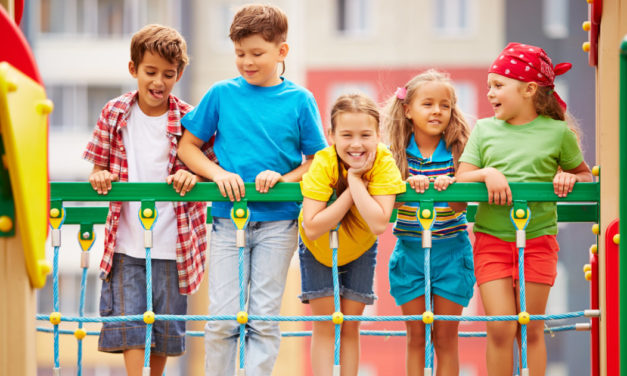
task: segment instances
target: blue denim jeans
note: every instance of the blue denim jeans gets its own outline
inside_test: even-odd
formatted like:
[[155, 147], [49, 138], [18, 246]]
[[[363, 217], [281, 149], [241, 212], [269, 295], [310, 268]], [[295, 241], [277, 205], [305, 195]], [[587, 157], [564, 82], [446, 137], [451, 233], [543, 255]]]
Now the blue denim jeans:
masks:
[[[297, 244], [297, 220], [284, 220], [282, 221], [250, 222], [245, 230], [246, 238], [246, 246], [244, 250], [244, 286], [249, 315], [279, 315], [288, 268]], [[238, 265], [239, 249], [236, 245], [236, 229], [230, 218], [214, 218], [211, 236], [209, 264], [209, 315], [234, 315], [240, 311]], [[205, 372], [207, 376], [222, 376], [234, 374], [239, 333], [239, 325], [234, 319], [225, 321], [209, 321], [205, 327]], [[278, 322], [259, 321], [249, 320], [246, 326], [245, 353], [245, 366], [247, 376], [271, 376], [281, 340]]]
[[[100, 302], [100, 313], [102, 317], [144, 314], [146, 310], [146, 260], [132, 257], [118, 253], [114, 253], [112, 269], [106, 280], [103, 279]], [[180, 294], [178, 290], [178, 274], [175, 260], [164, 260], [152, 259], [152, 283], [153, 311], [157, 314], [185, 315], [187, 311], [187, 296]], [[146, 324], [142, 321], [125, 321], [121, 322], [104, 322], [100, 333], [98, 351], [118, 353], [130, 349], [145, 349], [145, 342]], [[185, 353], [185, 321], [165, 321], [157, 320], [153, 325], [151, 352], [156, 355], [165, 356], [176, 356]]]

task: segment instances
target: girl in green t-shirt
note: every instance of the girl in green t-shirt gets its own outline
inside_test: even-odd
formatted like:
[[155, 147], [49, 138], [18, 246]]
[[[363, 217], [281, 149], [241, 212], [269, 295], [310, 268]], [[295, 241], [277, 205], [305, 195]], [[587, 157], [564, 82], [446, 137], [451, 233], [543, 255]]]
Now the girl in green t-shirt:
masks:
[[[554, 77], [571, 69], [569, 62], [553, 66], [551, 60], [540, 47], [511, 42], [490, 66], [488, 77], [488, 99], [494, 111], [495, 117], [479, 120], [475, 126], [461, 158], [457, 178], [458, 182], [485, 182], [488, 192], [488, 203], [480, 203], [476, 216], [474, 254], [475, 273], [486, 315], [516, 315], [519, 311], [518, 250], [509, 216], [512, 196], [508, 181], [553, 182], [556, 196], [564, 197], [571, 192], [575, 182], [591, 182], [592, 178], [589, 167], [583, 160], [576, 136], [566, 121], [566, 105], [554, 89]], [[557, 226], [555, 203], [531, 203], [531, 218], [526, 230], [527, 242], [524, 252], [526, 311], [532, 315], [544, 314], [550, 290], [556, 276], [558, 244], [556, 240]], [[512, 374], [513, 364], [512, 347], [516, 338], [521, 335], [516, 321], [487, 321], [487, 368], [490, 375]], [[534, 320], [527, 323], [528, 364], [530, 375], [543, 375], [546, 368], [546, 346], [544, 340], [544, 321]]]

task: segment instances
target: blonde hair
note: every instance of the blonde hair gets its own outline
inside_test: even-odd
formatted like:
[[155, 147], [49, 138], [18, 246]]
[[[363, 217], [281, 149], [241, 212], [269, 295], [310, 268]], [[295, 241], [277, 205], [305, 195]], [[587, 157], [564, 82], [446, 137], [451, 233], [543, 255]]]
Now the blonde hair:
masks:
[[451, 115], [450, 120], [442, 136], [447, 148], [452, 152], [455, 170], [458, 166], [458, 161], [470, 136], [470, 129], [461, 111], [457, 105], [457, 100], [454, 88], [448, 74], [431, 69], [414, 77], [404, 86], [406, 93], [404, 99], [399, 99], [396, 94], [387, 100], [383, 113], [383, 127], [385, 136], [403, 178], [408, 179], [409, 172], [406, 149], [410, 141], [414, 126], [413, 121], [405, 116], [405, 107], [411, 103], [416, 93], [423, 85], [433, 82], [440, 83], [448, 88], [451, 96]]
[[137, 70], [146, 52], [157, 54], [169, 62], [177, 65], [177, 73], [180, 74], [189, 62], [186, 42], [179, 32], [172, 28], [157, 24], [148, 24], [138, 31], [132, 36], [130, 50], [131, 60]]
[[[380, 117], [377, 105], [373, 100], [364, 94], [358, 93], [342, 95], [336, 99], [331, 111], [331, 125], [330, 132], [334, 133], [336, 130], [338, 118], [341, 114], [348, 113], [362, 113], [371, 116], [376, 122], [376, 131], [379, 135], [379, 129]], [[347, 178], [342, 174], [342, 162], [336, 149], [338, 172], [337, 183], [334, 187], [337, 198], [345, 191], [348, 186]], [[349, 210], [342, 219], [341, 222], [355, 226], [359, 225], [350, 210]], [[350, 226], [344, 226], [345, 230], [350, 237]]]

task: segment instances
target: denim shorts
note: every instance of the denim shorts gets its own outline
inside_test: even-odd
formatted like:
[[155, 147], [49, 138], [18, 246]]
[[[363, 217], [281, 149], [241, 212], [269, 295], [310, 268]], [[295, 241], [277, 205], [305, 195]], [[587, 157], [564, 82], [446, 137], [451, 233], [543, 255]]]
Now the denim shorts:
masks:
[[[341, 297], [366, 304], [373, 304], [374, 300], [377, 298], [373, 291], [373, 284], [377, 252], [377, 241], [373, 246], [355, 260], [347, 264], [338, 267], [339, 292]], [[303, 242], [299, 238], [299, 254], [301, 274], [302, 293], [299, 297], [303, 303], [309, 303], [309, 300], [334, 295], [332, 272], [332, 268], [318, 262], [312, 254], [306, 247]]]
[[[432, 294], [437, 295], [460, 305], [467, 306], [473, 295], [475, 280], [474, 274], [472, 248], [468, 235], [464, 233], [453, 238], [433, 241], [430, 262], [431, 290]], [[424, 250], [420, 241], [398, 239], [389, 262], [390, 293], [394, 298], [397, 305], [402, 305], [425, 294], [424, 255]]]
[[[113, 264], [109, 275], [103, 280], [100, 301], [100, 313], [101, 317], [144, 314], [146, 310], [146, 278], [145, 259], [134, 258], [124, 254], [114, 253]], [[172, 260], [158, 260], [152, 259], [152, 277], [153, 313], [160, 314], [184, 315], [187, 311], [187, 296], [179, 294], [176, 261]], [[100, 333], [98, 351], [118, 353], [131, 349], [144, 349], [145, 345], [146, 325], [143, 321], [104, 322]], [[151, 353], [160, 356], [176, 356], [185, 353], [185, 321], [166, 321], [156, 320], [153, 325]]]

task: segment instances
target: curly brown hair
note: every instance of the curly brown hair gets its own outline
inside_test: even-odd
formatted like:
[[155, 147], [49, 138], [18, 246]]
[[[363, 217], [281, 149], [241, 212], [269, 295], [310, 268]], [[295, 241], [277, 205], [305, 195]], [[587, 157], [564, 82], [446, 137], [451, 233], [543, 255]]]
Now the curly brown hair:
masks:
[[146, 52], [157, 54], [171, 63], [177, 65], [177, 73], [180, 75], [189, 62], [186, 42], [179, 32], [172, 28], [157, 24], [148, 24], [138, 31], [132, 36], [130, 50], [131, 60], [136, 68], [139, 66]]

